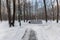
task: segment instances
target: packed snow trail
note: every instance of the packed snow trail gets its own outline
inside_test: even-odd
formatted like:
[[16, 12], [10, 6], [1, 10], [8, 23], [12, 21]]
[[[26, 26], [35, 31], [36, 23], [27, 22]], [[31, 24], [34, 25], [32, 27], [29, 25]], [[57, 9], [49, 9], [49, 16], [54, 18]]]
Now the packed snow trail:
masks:
[[[20, 28], [18, 21], [17, 23], [17, 20], [15, 23], [15, 27], [13, 27], [9, 28], [8, 21], [2, 21], [4, 22], [0, 22], [0, 40], [23, 40], [29, 40], [30, 37], [28, 37], [32, 35], [30, 35], [31, 33], [30, 30], [32, 29], [34, 32], [31, 34], [37, 34], [35, 35], [34, 35], [34, 39], [36, 36], [37, 40], [60, 40], [60, 20], [59, 23], [56, 23], [56, 21], [49, 21], [46, 23], [45, 21], [41, 21], [44, 23], [40, 24], [30, 24], [27, 22], [24, 23], [22, 20], [22, 24]], [[24, 37], [23, 37], [23, 35], [27, 35]], [[22, 37], [24, 38], [22, 39], [22, 38]], [[26, 30], [27, 30], [27, 31], [26, 32]], [[25, 33], [26, 33], [27, 34], [25, 34]]]
[[30, 30], [29, 40], [37, 40], [37, 38], [36, 34], [34, 30]]
[[[25, 31], [27, 28], [24, 27], [25, 25], [22, 26], [21, 28], [18, 24], [18, 22], [15, 23], [15, 27], [11, 27], [10, 29], [8, 24], [8, 21], [4, 21], [0, 23], [0, 40], [21, 40], [21, 38], [24, 35]], [[24, 24], [24, 23], [23, 24]]]
[[37, 40], [37, 38], [34, 30], [30, 29], [28, 29], [25, 33], [25, 34], [22, 39], [23, 40]]
[[21, 39], [22, 40], [28, 40], [29, 38], [30, 30], [27, 29]]

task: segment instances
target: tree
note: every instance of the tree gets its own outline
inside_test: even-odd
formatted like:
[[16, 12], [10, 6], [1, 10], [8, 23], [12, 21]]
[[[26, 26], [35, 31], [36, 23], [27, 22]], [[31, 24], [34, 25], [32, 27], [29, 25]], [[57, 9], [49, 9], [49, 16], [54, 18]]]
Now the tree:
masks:
[[52, 0], [51, 1], [52, 8], [53, 16], [53, 22], [54, 20], [54, 9], [53, 5], [54, 1], [52, 3]]
[[26, 0], [23, 0], [24, 4], [23, 6], [24, 18], [24, 23], [25, 21], [25, 10], [26, 6], [25, 8], [26, 2]]
[[58, 0], [56, 0], [57, 4], [57, 22], [58, 24], [59, 14], [59, 7]]
[[27, 10], [26, 8], [27, 13], [26, 16], [27, 14], [26, 19], [26, 23], [28, 20], [28, 12], [29, 14], [28, 9], [28, 4], [27, 6]]
[[6, 0], [7, 8], [8, 17], [9, 23], [10, 28], [11, 26], [11, 14], [10, 5], [10, 1], [8, 0]]
[[46, 0], [43, 0], [44, 4], [45, 12], [46, 23], [47, 21], [47, 13], [46, 4]]
[[0, 20], [2, 21], [1, 10], [1, 0], [0, 1]]
[[14, 27], [15, 19], [15, 1], [17, 0], [13, 0], [13, 25]]
[[[32, 11], [31, 16], [32, 14], [31, 18], [33, 15], [33, 0], [32, 1], [32, 2], [31, 13]], [[33, 19], [32, 17], [31, 19]]]
[[20, 2], [20, 0], [18, 0], [18, 20], [20, 24], [21, 27], [21, 22], [22, 10]]
[[29, 9], [28, 7], [29, 11], [29, 18], [31, 21], [31, 4], [29, 0]]
[[37, 0], [35, 2], [35, 14], [36, 16], [35, 17], [37, 21], [37, 13], [38, 5]]
[[29, 9], [29, 1], [27, 4], [27, 1], [25, 5], [26, 7], [25, 6], [26, 14], [26, 23], [28, 21], [28, 17]]

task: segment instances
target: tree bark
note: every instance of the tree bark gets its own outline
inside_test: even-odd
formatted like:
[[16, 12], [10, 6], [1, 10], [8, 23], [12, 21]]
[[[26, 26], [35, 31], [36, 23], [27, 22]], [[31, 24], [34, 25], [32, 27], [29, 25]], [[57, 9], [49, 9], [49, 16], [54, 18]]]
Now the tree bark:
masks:
[[29, 20], [31, 20], [31, 5], [29, 0]]
[[52, 0], [51, 1], [52, 10], [53, 16], [53, 22], [54, 20], [54, 9]]
[[17, 0], [13, 0], [13, 25], [14, 27], [15, 19], [15, 1]]
[[0, 20], [2, 21], [1, 10], [1, 0], [0, 1]]
[[53, 15], [53, 22], [54, 20], [54, 8], [52, 3], [52, 7]]
[[11, 26], [11, 14], [10, 5], [10, 1], [6, 0], [7, 8], [8, 17], [9, 23], [10, 28]]
[[58, 0], [56, 0], [57, 4], [57, 22], [58, 24], [59, 14], [59, 7]]
[[47, 21], [47, 13], [46, 4], [46, 0], [43, 0], [44, 4], [45, 12], [46, 23]]
[[37, 0], [35, 2], [35, 16], [36, 20], [38, 20], [37, 16], [37, 12], [38, 6]]
[[24, 23], [25, 21], [25, 9], [26, 7], [25, 6], [26, 0], [23, 0], [24, 4], [23, 6], [24, 18]]
[[21, 27], [21, 19], [22, 11], [21, 7], [20, 0], [18, 0], [18, 20], [20, 24]]

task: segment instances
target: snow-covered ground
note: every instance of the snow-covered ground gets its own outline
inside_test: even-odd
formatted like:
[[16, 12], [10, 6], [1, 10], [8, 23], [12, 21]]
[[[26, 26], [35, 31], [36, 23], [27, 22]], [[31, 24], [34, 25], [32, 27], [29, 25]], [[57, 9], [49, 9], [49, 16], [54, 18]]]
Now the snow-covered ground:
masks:
[[[37, 40], [60, 40], [60, 20], [59, 23], [56, 23], [56, 21], [51, 21], [51, 20], [46, 23], [43, 19], [42, 24], [30, 24], [27, 22], [24, 23], [22, 20], [22, 26], [19, 26], [19, 24], [17, 20], [15, 23], [15, 27], [13, 27], [9, 28], [8, 21], [6, 21], [0, 22], [0, 40], [27, 40], [27, 39], [29, 35], [29, 31], [30, 29], [34, 30], [36, 34]], [[26, 35], [25, 39], [22, 39], [23, 35], [24, 35], [26, 30], [28, 30], [27, 34]]]

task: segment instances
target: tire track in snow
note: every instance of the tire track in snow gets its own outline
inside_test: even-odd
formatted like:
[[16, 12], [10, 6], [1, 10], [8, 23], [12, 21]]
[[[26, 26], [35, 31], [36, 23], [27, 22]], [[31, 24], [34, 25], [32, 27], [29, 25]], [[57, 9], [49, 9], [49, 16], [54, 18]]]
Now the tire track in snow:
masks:
[[37, 38], [35, 33], [36, 32], [32, 30], [30, 31], [29, 40], [37, 40]]
[[22, 40], [37, 40], [37, 38], [34, 30], [30, 29], [31, 30], [28, 29], [25, 33], [23, 37], [22, 36]]

